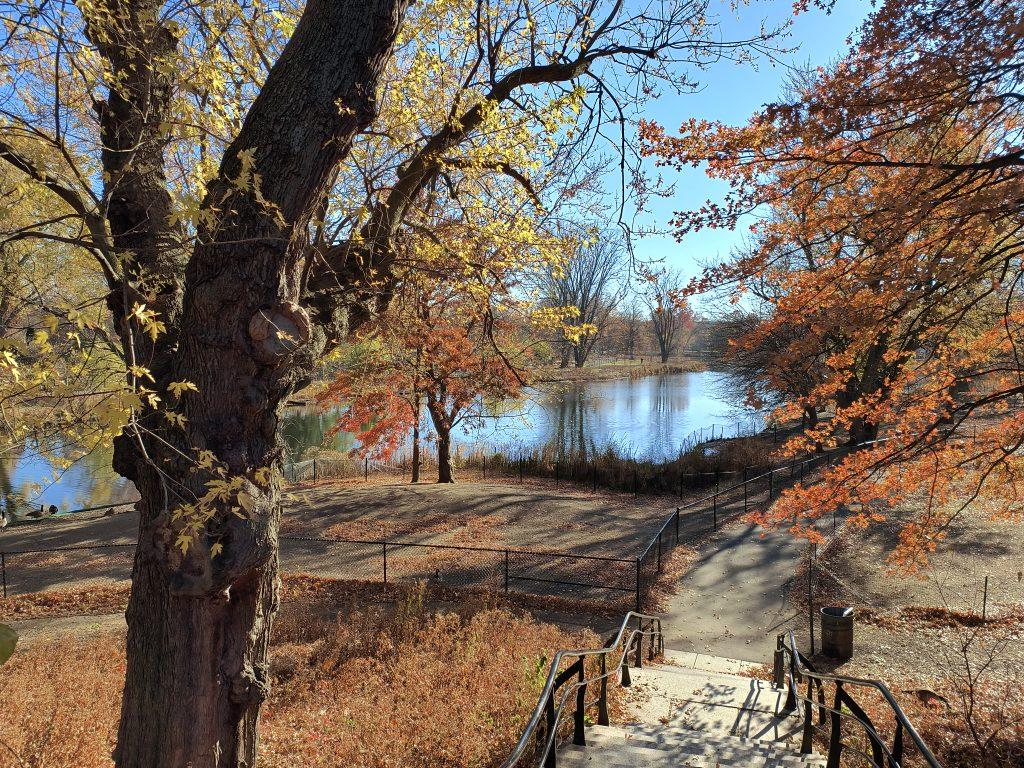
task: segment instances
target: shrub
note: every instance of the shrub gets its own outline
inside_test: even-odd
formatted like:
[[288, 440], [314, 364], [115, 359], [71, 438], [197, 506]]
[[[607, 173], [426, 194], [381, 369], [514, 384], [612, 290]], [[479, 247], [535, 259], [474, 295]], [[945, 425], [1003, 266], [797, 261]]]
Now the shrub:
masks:
[[[433, 614], [424, 605], [424, 591], [411, 590], [391, 604], [327, 614], [320, 605], [289, 603], [283, 607], [271, 651], [272, 692], [261, 721], [260, 765], [270, 768], [414, 767], [427, 768], [483, 768], [500, 764], [519, 736], [535, 704], [555, 649], [599, 643], [592, 634], [572, 635], [509, 609], [481, 607]], [[106, 634], [79, 641], [66, 640], [22, 649], [0, 673], [0, 687], [8, 704], [0, 725], [0, 765], [24, 768], [110, 768], [124, 671], [124, 647], [122, 637]]]

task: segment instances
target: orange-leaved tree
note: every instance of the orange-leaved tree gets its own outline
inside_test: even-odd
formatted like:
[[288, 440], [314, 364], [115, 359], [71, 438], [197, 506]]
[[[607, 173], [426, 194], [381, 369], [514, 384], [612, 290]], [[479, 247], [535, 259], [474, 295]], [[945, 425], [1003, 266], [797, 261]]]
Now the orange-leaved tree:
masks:
[[[512, 321], [509, 309], [514, 303], [504, 292], [509, 282], [437, 280], [427, 269], [408, 274], [389, 310], [373, 325], [358, 352], [318, 397], [322, 407], [340, 407], [341, 415], [336, 428], [354, 433], [360, 442], [353, 453], [388, 458], [408, 442], [411, 432], [412, 452], [412, 483], [420, 479], [420, 424], [425, 412], [436, 435], [439, 483], [452, 483], [455, 479], [451, 459], [452, 431], [481, 421], [485, 402], [519, 397], [527, 376], [531, 356], [516, 331], [522, 326]], [[495, 312], [495, 302], [503, 305], [504, 312]]]
[[[894, 562], [911, 570], [922, 565], [954, 519], [982, 496], [994, 515], [1019, 515], [1024, 467], [1018, 451], [1024, 443], [1021, 280], [1024, 249], [1024, 101], [1019, 97], [1024, 65], [1024, 27], [1013, 4], [991, 0], [980, 2], [883, 2], [861, 28], [848, 55], [834, 65], [796, 80], [781, 103], [769, 105], [740, 128], [692, 120], [670, 137], [657, 125], [645, 125], [646, 150], [668, 165], [706, 165], [708, 173], [732, 185], [726, 200], [677, 216], [678, 234], [708, 226], [733, 226], [754, 218], [752, 247], [727, 264], [709, 270], [691, 289], [728, 285], [742, 292], [755, 287], [765, 309], [762, 320], [736, 340], [741, 349], [773, 348], [758, 375], [761, 385], [784, 390], [779, 416], [824, 412], [832, 416], [810, 425], [785, 447], [790, 454], [815, 446], [858, 445], [811, 487], [792, 488], [763, 519], [815, 537], [814, 519], [839, 507], [849, 508], [853, 524], [868, 525], [889, 517], [901, 532]], [[801, 390], [787, 389], [786, 374], [799, 369]], [[893, 511], [909, 505], [914, 513]]]

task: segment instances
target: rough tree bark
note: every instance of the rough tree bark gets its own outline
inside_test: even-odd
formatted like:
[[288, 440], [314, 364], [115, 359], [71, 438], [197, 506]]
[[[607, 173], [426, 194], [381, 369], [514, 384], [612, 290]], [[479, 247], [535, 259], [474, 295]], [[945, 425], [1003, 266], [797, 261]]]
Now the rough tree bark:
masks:
[[[310, 0], [294, 33], [253, 104], [203, 203], [215, 220], [204, 222], [191, 253], [172, 221], [163, 160], [162, 123], [170, 93], [175, 36], [161, 21], [161, 4], [155, 0], [107, 0], [106, 12], [89, 17], [89, 36], [110, 64], [118, 84], [98, 110], [103, 136], [108, 225], [127, 278], [109, 298], [128, 356], [149, 367], [162, 394], [170, 381], [192, 381], [199, 390], [184, 397], [179, 409], [188, 420], [183, 429], [171, 429], [153, 412], [141, 411], [137, 425], [115, 445], [115, 469], [135, 482], [141, 495], [139, 537], [128, 612], [127, 669], [115, 761], [120, 768], [197, 768], [256, 765], [256, 722], [267, 691], [267, 648], [278, 595], [279, 487], [260, 479], [259, 470], [281, 466], [282, 448], [276, 431], [286, 398], [308, 378], [325, 347], [347, 329], [345, 307], [308, 311], [302, 304], [302, 270], [311, 214], [327, 192], [329, 175], [349, 150], [353, 137], [373, 120], [375, 87], [389, 55], [408, 0]], [[242, 477], [250, 509], [238, 516], [236, 500], [217, 504], [206, 526], [183, 555], [175, 540], [174, 508], [203, 494], [212, 474], [194, 471], [196, 450], [209, 450], [229, 477]], [[140, 300], [157, 309], [169, 331], [154, 342], [141, 337], [129, 313]]]

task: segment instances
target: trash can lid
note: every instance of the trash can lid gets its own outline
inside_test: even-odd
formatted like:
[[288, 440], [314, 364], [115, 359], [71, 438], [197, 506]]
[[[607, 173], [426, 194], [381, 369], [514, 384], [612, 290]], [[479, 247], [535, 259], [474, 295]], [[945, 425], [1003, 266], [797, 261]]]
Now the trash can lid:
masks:
[[822, 615], [839, 618], [845, 618], [853, 616], [854, 611], [854, 607], [823, 607], [821, 610]]

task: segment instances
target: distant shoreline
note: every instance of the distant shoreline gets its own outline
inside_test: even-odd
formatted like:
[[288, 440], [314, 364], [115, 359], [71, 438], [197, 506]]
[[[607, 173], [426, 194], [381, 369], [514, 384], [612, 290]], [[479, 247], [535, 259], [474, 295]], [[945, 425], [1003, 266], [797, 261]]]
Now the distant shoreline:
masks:
[[574, 367], [560, 368], [545, 368], [540, 370], [536, 380], [537, 384], [554, 383], [604, 381], [622, 379], [637, 379], [652, 376], [699, 372], [709, 370], [703, 362], [695, 360], [682, 360], [665, 363], [640, 363], [636, 361], [626, 361], [611, 363], [599, 363], [578, 368]]

